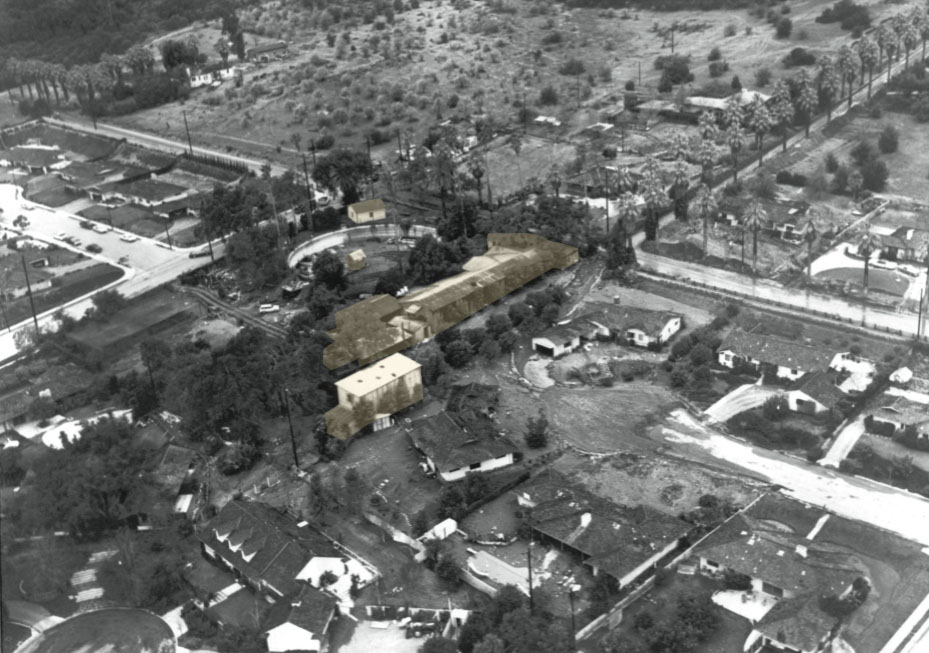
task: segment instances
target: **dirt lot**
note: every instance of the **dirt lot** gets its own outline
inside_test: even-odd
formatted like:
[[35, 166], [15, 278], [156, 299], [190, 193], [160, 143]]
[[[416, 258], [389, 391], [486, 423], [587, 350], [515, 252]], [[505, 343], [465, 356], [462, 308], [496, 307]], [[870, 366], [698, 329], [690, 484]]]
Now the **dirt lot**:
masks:
[[594, 460], [571, 453], [566, 453], [554, 463], [553, 467], [585, 485], [592, 491], [628, 505], [644, 504], [669, 514], [676, 515], [697, 505], [698, 499], [706, 493], [731, 500], [735, 505], [746, 505], [761, 492], [758, 485], [741, 477], [708, 470], [696, 465], [685, 464], [679, 461], [658, 456], [613, 456], [606, 460]]
[[[795, 31], [790, 39], [776, 40], [771, 25], [743, 11], [624, 12], [561, 8], [541, 9], [537, 2], [511, 0], [500, 13], [476, 3], [455, 12], [444, 3], [423, 1], [419, 9], [397, 14], [394, 24], [329, 24], [330, 15], [314, 27], [310, 13], [294, 4], [279, 7], [257, 6], [242, 12], [242, 25], [248, 30], [259, 28], [265, 39], [284, 38], [292, 44], [285, 60], [246, 67], [244, 88], [235, 89], [228, 83], [218, 91], [196, 90], [185, 106], [191, 131], [205, 144], [259, 153], [293, 164], [295, 159], [290, 134], [303, 133], [303, 144], [325, 132], [333, 133], [339, 146], [362, 146], [364, 132], [376, 126], [391, 136], [391, 141], [375, 147], [375, 158], [394, 158], [396, 129], [417, 134], [416, 142], [432, 120], [486, 113], [511, 119], [525, 92], [526, 103], [535, 105], [541, 89], [551, 83], [559, 93], [561, 104], [541, 108], [542, 113], [559, 115], [572, 129], [585, 126], [576, 122], [578, 79], [558, 74], [558, 67], [571, 57], [582, 61], [596, 84], [580, 115], [587, 124], [597, 121], [587, 108], [617, 101], [627, 80], [634, 79], [640, 88], [653, 88], [661, 73], [653, 67], [655, 57], [672, 52], [665, 28], [675, 22], [682, 26], [675, 35], [675, 53], [691, 55], [696, 87], [709, 80], [706, 59], [710, 42], [718, 42], [731, 71], [722, 79], [727, 83], [734, 73], [749, 87], [759, 66], [768, 66], [777, 77], [783, 70], [776, 62], [793, 47], [804, 45], [817, 50], [834, 50], [849, 37], [836, 24], [822, 25], [812, 21], [829, 0], [809, 0], [791, 5]], [[121, 118], [117, 122], [178, 138], [183, 136], [182, 106], [172, 104]], [[212, 60], [216, 29], [194, 30]], [[875, 16], [892, 13], [893, 7], [872, 3]], [[558, 32], [559, 43], [543, 43], [543, 37]], [[324, 32], [349, 35], [327, 42]], [[724, 28], [731, 23], [736, 35], [723, 37]]]

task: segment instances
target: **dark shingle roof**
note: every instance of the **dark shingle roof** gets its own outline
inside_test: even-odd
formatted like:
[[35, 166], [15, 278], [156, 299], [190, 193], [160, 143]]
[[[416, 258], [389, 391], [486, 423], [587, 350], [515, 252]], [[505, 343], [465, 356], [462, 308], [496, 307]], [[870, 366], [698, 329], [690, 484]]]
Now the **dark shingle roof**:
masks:
[[672, 319], [681, 317], [680, 314], [667, 311], [657, 311], [635, 307], [598, 302], [588, 302], [583, 305], [584, 319], [598, 322], [613, 330], [622, 331], [630, 329], [638, 329], [648, 334], [657, 336], [667, 323]]
[[319, 590], [306, 583], [298, 592], [279, 601], [270, 611], [262, 627], [263, 632], [267, 632], [285, 623], [291, 623], [311, 633], [318, 639], [324, 633], [333, 616], [337, 603], [337, 599], [329, 593]]
[[[233, 500], [226, 504], [198, 536], [203, 543], [215, 550], [225, 559], [248, 578], [261, 578], [284, 595], [297, 591], [301, 585], [295, 578], [307, 563], [314, 557], [342, 557], [329, 540], [319, 532], [309, 527], [298, 527], [292, 518], [265, 504], [240, 500]], [[232, 551], [229, 544], [242, 546], [236, 551]], [[217, 534], [229, 537], [224, 541], [220, 541]], [[255, 556], [248, 560], [244, 559], [253, 552]]]
[[409, 432], [412, 442], [436, 465], [440, 472], [448, 472], [477, 463], [486, 461], [518, 451], [518, 447], [505, 436], [488, 437], [485, 430], [464, 428], [445, 411], [439, 414], [414, 421]]
[[836, 407], [845, 397], [844, 393], [835, 385], [835, 374], [831, 372], [817, 371], [806, 374], [792, 385], [791, 390], [801, 391], [827, 408], [831, 409]]
[[816, 650], [821, 640], [827, 636], [835, 624], [836, 619], [819, 608], [819, 595], [815, 593], [808, 593], [796, 597], [779, 601], [756, 625], [755, 629], [771, 639], [791, 647], [804, 651]]
[[751, 333], [736, 329], [728, 334], [719, 347], [719, 351], [729, 350], [741, 357], [750, 357], [766, 363], [807, 371], [824, 370], [828, 368], [834, 356], [832, 352], [772, 336]]
[[527, 493], [536, 505], [532, 508], [530, 522], [535, 530], [569, 546], [589, 557], [586, 562], [599, 568], [617, 578], [622, 578], [660, 551], [689, 533], [693, 526], [682, 520], [644, 505], [632, 507], [616, 503], [597, 496], [557, 472], [546, 472], [536, 477], [516, 490], [517, 493]]

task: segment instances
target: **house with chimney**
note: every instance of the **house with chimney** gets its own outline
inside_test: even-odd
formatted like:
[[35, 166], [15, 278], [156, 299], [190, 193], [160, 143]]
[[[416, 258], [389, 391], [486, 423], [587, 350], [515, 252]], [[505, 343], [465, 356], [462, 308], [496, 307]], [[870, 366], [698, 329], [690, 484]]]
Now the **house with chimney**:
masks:
[[681, 519], [645, 505], [629, 506], [601, 497], [556, 471], [546, 470], [513, 490], [518, 502], [528, 513], [527, 522], [534, 537], [575, 555], [597, 575], [603, 573], [613, 577], [621, 588], [640, 582], [651, 576], [660, 564], [671, 558], [694, 527]]
[[[298, 522], [288, 514], [265, 503], [233, 498], [197, 533], [204, 555], [231, 571], [235, 578], [271, 603], [276, 603], [289, 596], [298, 596], [307, 583], [318, 589], [325, 589], [338, 597], [341, 604], [351, 606], [350, 590], [353, 583], [362, 587], [373, 581], [379, 574], [370, 564], [351, 554], [305, 521]], [[336, 580], [328, 584], [323, 577], [330, 573]]]
[[[742, 648], [749, 653], [819, 653], [826, 650], [898, 651], [897, 645], [913, 632], [907, 621], [922, 614], [918, 609], [926, 597], [929, 569], [922, 545], [866, 523], [848, 519], [777, 493], [765, 493], [696, 544], [692, 552], [698, 572], [728, 582], [712, 596], [714, 603], [749, 620], [753, 627]], [[892, 649], [884, 649], [892, 640], [897, 642]]]
[[268, 614], [262, 625], [262, 631], [266, 638], [267, 649], [271, 653], [283, 653], [289, 651], [304, 651], [314, 653], [328, 649], [329, 628], [338, 613], [338, 600], [331, 594], [307, 584], [295, 594], [278, 601]]
[[[508, 438], [497, 431], [490, 423], [470, 422], [459, 414], [444, 411], [435, 415], [415, 420], [406, 430], [414, 447], [424, 456], [428, 468], [443, 481], [448, 482], [463, 480], [470, 474], [486, 472], [513, 465], [519, 448]], [[480, 428], [485, 425], [490, 428]]]
[[717, 360], [720, 365], [731, 368], [748, 367], [760, 372], [773, 372], [777, 378], [795, 381], [809, 372], [828, 369], [833, 361], [835, 354], [821, 348], [796, 342], [768, 334], [763, 334], [734, 329], [723, 340], [717, 350]]

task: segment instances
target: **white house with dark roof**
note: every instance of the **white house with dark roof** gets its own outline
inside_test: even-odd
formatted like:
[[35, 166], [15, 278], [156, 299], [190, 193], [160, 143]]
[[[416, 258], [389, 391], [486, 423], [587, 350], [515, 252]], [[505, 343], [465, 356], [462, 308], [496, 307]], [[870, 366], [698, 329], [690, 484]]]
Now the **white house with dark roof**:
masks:
[[683, 316], [677, 313], [601, 302], [588, 302], [583, 305], [582, 319], [596, 326], [596, 335], [604, 337], [616, 337], [624, 339], [630, 344], [642, 347], [665, 344], [683, 327]]
[[518, 447], [508, 438], [495, 433], [472, 428], [443, 411], [433, 416], [415, 420], [407, 430], [412, 443], [425, 457], [428, 468], [446, 482], [462, 481], [467, 475], [495, 470], [514, 464]]
[[289, 651], [305, 651], [313, 653], [324, 650], [327, 646], [330, 625], [337, 613], [337, 598], [324, 590], [320, 590], [310, 585], [304, 585], [297, 593], [278, 602], [271, 610], [262, 625], [262, 631], [265, 635], [267, 648], [270, 653], [283, 653]]
[[580, 320], [572, 320], [567, 322], [549, 327], [540, 334], [532, 338], [532, 346], [534, 351], [556, 358], [574, 351], [580, 346], [583, 338], [588, 338], [591, 331], [591, 326], [585, 324]]
[[788, 408], [793, 411], [813, 415], [824, 414], [837, 409], [845, 394], [836, 386], [836, 376], [833, 372], [816, 371], [806, 375], [794, 383], [787, 392]]
[[720, 365], [731, 368], [741, 365], [748, 365], [759, 371], [764, 364], [773, 367], [777, 377], [792, 380], [797, 380], [809, 372], [828, 369], [835, 355], [823, 349], [799, 343], [770, 335], [757, 334], [736, 329], [727, 335], [717, 350], [717, 359]]

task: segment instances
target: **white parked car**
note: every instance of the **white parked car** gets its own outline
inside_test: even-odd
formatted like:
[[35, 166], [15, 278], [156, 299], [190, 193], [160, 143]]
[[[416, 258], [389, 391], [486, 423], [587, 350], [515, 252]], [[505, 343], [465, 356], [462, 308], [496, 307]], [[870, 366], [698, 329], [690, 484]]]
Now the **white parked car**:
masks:
[[67, 238], [67, 234], [64, 232], [60, 232], [56, 234], [55, 238], [58, 240], [64, 240]]
[[919, 276], [920, 271], [917, 267], [910, 265], [906, 264], [902, 264], [897, 267], [899, 272], [915, 277]]
[[877, 258], [871, 261], [871, 266], [878, 269], [897, 270], [897, 263]]
[[120, 236], [120, 240], [129, 243], [135, 242], [139, 240], [139, 237], [133, 234], [126, 233]]
[[113, 228], [106, 225], [101, 224], [97, 224], [93, 226], [93, 231], [101, 234], [108, 233]]
[[261, 314], [272, 313], [280, 311], [280, 306], [276, 304], [261, 304], [259, 307], [259, 313]]
[[35, 208], [34, 205], [24, 202], [20, 204], [22, 209], [31, 211]]

